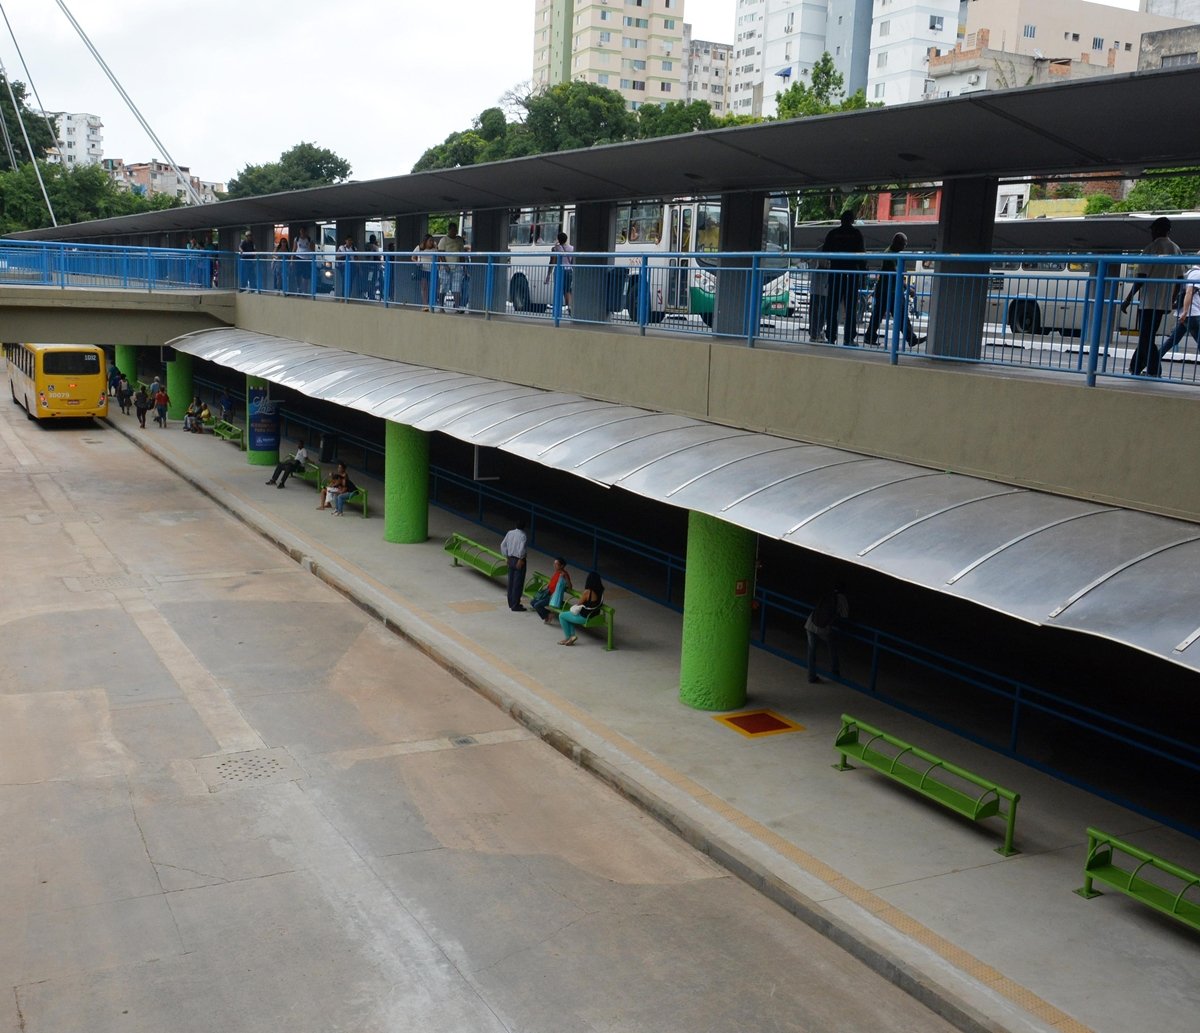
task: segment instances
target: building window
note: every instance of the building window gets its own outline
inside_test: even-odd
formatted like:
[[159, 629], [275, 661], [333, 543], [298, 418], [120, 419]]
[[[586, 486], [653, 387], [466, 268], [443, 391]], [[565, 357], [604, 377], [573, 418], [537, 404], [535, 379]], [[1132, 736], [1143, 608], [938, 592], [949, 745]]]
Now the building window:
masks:
[[890, 213], [893, 218], [902, 217], [907, 214], [907, 195], [903, 193], [898, 192], [892, 194], [890, 199], [889, 208]]
[[878, 53], [876, 65], [877, 69], [881, 69], [887, 67], [887, 59], [888, 55], [886, 51]]
[[942, 16], [931, 15], [929, 19], [929, 30], [935, 32], [941, 32], [943, 29], [944, 21], [944, 17]]
[[646, 44], [645, 40], [638, 39], [627, 37], [622, 37], [622, 45], [624, 48], [633, 49], [645, 48]]
[[660, 91], [665, 93], [667, 92], [671, 92], [671, 83], [667, 82], [660, 83]]
[[1165, 68], [1187, 66], [1196, 64], [1198, 56], [1195, 52], [1164, 56], [1161, 60], [1161, 67]]
[[601, 85], [608, 85], [609, 81], [609, 77], [608, 73], [599, 73], [597, 76], [597, 83]]
[[608, 44], [611, 40], [611, 33], [608, 31], [600, 31], [598, 41], [600, 45]]
[[1128, 42], [1124, 44], [1124, 49], [1127, 53], [1132, 50], [1132, 44]]
[[662, 71], [668, 72], [673, 70], [673, 61], [664, 59], [661, 63], [662, 65]]
[[600, 21], [606, 21], [611, 20], [612, 12], [608, 10], [600, 10]]
[[1024, 38], [1031, 39], [1036, 38], [1036, 26], [1032, 24], [1025, 24], [1023, 30], [1023, 34]]
[[645, 82], [638, 80], [634, 80], [632, 84], [632, 89], [635, 91], [645, 91]]
[[882, 20], [879, 25], [879, 37], [885, 37], [890, 35], [890, 20]]
[[625, 16], [623, 19], [623, 24], [627, 27], [648, 28], [648, 19]]
[[885, 85], [881, 83], [874, 86], [874, 95], [875, 99], [881, 99], [884, 97], [885, 89]]
[[1094, 37], [1092, 43], [1092, 49], [1098, 51], [1104, 49], [1104, 39], [1101, 37]]
[[664, 19], [664, 30], [674, 30], [676, 27], [676, 20], [672, 18]]

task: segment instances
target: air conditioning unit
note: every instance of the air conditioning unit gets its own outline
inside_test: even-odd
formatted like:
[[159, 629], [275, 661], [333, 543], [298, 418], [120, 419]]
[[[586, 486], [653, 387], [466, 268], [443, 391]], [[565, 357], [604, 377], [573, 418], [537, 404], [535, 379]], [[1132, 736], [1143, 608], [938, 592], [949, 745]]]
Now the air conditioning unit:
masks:
[[980, 75], [977, 73], [973, 73], [968, 75], [966, 80], [969, 85], [978, 85], [980, 81]]

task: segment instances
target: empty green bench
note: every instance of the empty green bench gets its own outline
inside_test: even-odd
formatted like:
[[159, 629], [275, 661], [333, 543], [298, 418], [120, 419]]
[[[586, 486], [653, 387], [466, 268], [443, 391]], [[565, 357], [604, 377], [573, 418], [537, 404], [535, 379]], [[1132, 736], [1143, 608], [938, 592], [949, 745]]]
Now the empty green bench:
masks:
[[[603, 627], [607, 629], [607, 637], [606, 652], [615, 649], [614, 639], [615, 629], [615, 611], [612, 606], [602, 603], [599, 611], [588, 618], [580, 627], [586, 628]], [[539, 571], [532, 571], [522, 593], [531, 598], [548, 585], [549, 576]], [[580, 594], [577, 590], [569, 588], [564, 592], [564, 601], [572, 600], [560, 608], [547, 604], [547, 609], [555, 613], [560, 613], [579, 600]]]
[[243, 443], [243, 429], [233, 424], [226, 421], [221, 420], [213, 423], [211, 428], [214, 435], [227, 441], [231, 441], [241, 448]]
[[460, 562], [472, 567], [489, 577], [496, 577], [507, 573], [507, 560], [498, 552], [455, 532], [448, 537], [443, 547], [453, 558], [453, 565], [458, 566]]
[[[1087, 899], [1104, 895], [1093, 889], [1093, 881], [1099, 881], [1195, 929], [1200, 931], [1200, 876], [1133, 845], [1089, 827], [1087, 831], [1089, 839], [1084, 868], [1084, 885], [1073, 892]], [[1142, 873], [1147, 868], [1160, 874], [1165, 885], [1147, 879]], [[1129, 866], [1122, 866], [1117, 860], [1128, 860]]]
[[842, 771], [852, 769], [845, 759], [850, 755], [865, 765], [914, 790], [924, 796], [974, 821], [980, 821], [995, 816], [1006, 818], [1005, 843], [995, 851], [1007, 857], [1019, 853], [1013, 846], [1016, 813], [1019, 795], [892, 736], [849, 715], [842, 715], [840, 729], [834, 744], [841, 760], [833, 767]]

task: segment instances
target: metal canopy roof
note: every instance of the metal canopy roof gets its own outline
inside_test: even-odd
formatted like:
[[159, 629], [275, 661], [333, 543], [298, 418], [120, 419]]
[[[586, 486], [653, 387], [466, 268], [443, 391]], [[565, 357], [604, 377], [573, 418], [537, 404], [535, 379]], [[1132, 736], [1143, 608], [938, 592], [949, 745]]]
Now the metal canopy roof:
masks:
[[757, 190], [795, 189], [842, 184], [877, 185], [987, 176], [1057, 175], [1105, 169], [1138, 176], [1146, 169], [1200, 163], [1200, 134], [1178, 129], [1200, 124], [1200, 67], [1186, 67], [961, 96], [796, 120], [739, 127], [541, 155], [506, 161], [283, 193], [14, 234], [25, 239], [62, 239], [459, 210], [480, 210], [554, 203], [621, 200]]
[[288, 387], [303, 394], [474, 444], [499, 449], [543, 465], [676, 507], [699, 511], [778, 540], [786, 541], [1037, 624], [1096, 634], [1200, 671], [1200, 525], [1052, 495], [780, 437], [754, 433], [684, 417], [353, 353], [231, 328], [196, 331], [170, 342], [179, 351]]

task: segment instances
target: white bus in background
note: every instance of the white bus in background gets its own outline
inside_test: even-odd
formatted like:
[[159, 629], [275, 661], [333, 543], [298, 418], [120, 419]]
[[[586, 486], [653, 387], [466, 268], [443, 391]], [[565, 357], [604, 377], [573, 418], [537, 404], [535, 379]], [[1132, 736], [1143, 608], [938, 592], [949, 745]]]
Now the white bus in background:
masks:
[[[609, 276], [606, 301], [609, 312], [625, 311], [632, 320], [637, 318], [644, 258], [649, 275], [648, 320], [654, 324], [670, 317], [698, 316], [708, 325], [712, 326], [716, 284], [714, 255], [719, 247], [721, 216], [720, 202], [711, 199], [686, 198], [669, 201], [641, 201], [616, 206], [616, 261]], [[574, 245], [574, 206], [550, 206], [513, 211], [509, 228], [510, 269], [508, 298], [517, 312], [542, 312], [551, 306], [554, 278], [547, 282], [552, 247], [560, 231], [565, 231]], [[770, 262], [762, 275], [762, 315], [786, 315], [789, 307], [787, 266], [790, 243], [790, 213], [785, 197], [773, 197], [765, 217], [761, 250], [778, 254], [778, 263]]]

